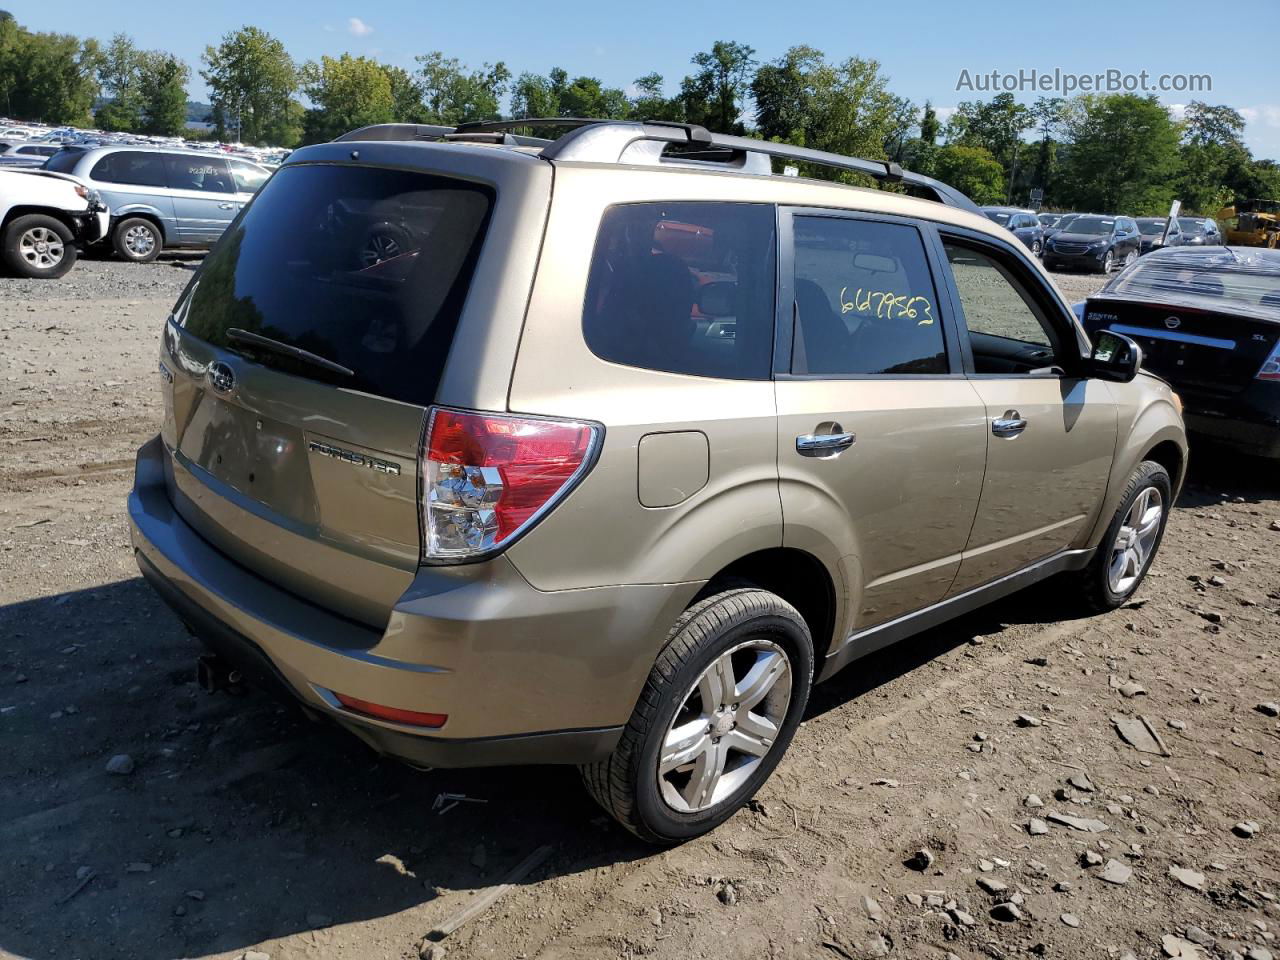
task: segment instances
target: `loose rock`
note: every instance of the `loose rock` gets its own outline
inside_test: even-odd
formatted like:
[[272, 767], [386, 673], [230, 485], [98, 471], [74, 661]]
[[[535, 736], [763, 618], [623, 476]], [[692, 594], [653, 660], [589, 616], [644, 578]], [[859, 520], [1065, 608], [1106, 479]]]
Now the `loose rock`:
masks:
[[1275, 717], [1280, 716], [1280, 704], [1273, 702], [1258, 703], [1255, 709], [1269, 717]]
[[1169, 875], [1180, 883], [1187, 887], [1201, 892], [1204, 888], [1205, 878], [1203, 874], [1191, 869], [1176, 867], [1172, 867], [1169, 871]]
[[905, 865], [909, 868], [921, 872], [927, 871], [933, 865], [935, 858], [931, 851], [926, 848], [921, 848], [914, 853], [905, 861]]
[[1068, 913], [1063, 913], [1061, 916], [1061, 921], [1066, 925], [1074, 928], [1080, 926], [1080, 920], [1074, 914]]
[[1019, 907], [1015, 903], [1009, 902], [1004, 902], [995, 905], [990, 912], [991, 916], [998, 921], [1008, 923], [1019, 921], [1022, 917], [1022, 913]]
[[1050, 831], [1048, 825], [1044, 820], [1037, 818], [1031, 818], [1027, 826], [1028, 833], [1032, 835], [1041, 835], [1046, 834]]
[[1232, 832], [1242, 838], [1248, 839], [1253, 837], [1259, 829], [1258, 824], [1254, 821], [1242, 821], [1232, 826]]
[[110, 758], [106, 765], [105, 769], [107, 773], [117, 775], [128, 775], [134, 772], [135, 768], [135, 763], [131, 756], [127, 754], [119, 754]]
[[1110, 858], [1100, 876], [1103, 881], [1118, 885], [1122, 885], [1128, 882], [1133, 872], [1131, 868], [1117, 860]]

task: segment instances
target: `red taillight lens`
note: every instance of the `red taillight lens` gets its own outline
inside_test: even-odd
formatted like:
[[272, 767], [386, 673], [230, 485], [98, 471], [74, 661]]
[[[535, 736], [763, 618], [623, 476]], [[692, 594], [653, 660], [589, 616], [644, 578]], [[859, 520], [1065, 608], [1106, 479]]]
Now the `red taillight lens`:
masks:
[[1280, 340], [1278, 340], [1256, 376], [1257, 379], [1272, 381], [1280, 381]]
[[437, 408], [432, 411], [422, 457], [424, 540], [424, 554], [427, 559], [460, 559], [488, 552], [508, 541], [565, 493], [588, 464], [598, 428], [582, 422], [464, 412]]
[[378, 719], [408, 725], [437, 728], [442, 727], [449, 717], [444, 714], [422, 712], [386, 706], [342, 694], [335, 691], [333, 695], [343, 707], [350, 711]]

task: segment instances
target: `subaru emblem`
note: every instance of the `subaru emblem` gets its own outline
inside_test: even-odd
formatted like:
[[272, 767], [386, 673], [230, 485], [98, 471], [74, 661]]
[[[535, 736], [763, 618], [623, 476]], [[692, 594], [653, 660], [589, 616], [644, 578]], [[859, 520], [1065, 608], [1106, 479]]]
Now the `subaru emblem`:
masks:
[[220, 361], [215, 361], [208, 367], [208, 379], [215, 391], [224, 394], [228, 394], [235, 388], [235, 374], [233, 370], [227, 363]]
[[1167, 328], [1171, 330], [1177, 329], [1180, 326], [1181, 322], [1180, 318], [1173, 316], [1165, 318], [1164, 323]]

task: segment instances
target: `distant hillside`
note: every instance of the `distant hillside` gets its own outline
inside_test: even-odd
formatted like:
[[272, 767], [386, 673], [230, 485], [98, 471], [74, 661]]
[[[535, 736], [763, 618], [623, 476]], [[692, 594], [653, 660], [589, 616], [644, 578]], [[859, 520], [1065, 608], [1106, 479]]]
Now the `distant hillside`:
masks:
[[212, 111], [211, 104], [194, 101], [187, 101], [186, 108], [186, 120], [189, 122], [203, 122], [208, 119]]

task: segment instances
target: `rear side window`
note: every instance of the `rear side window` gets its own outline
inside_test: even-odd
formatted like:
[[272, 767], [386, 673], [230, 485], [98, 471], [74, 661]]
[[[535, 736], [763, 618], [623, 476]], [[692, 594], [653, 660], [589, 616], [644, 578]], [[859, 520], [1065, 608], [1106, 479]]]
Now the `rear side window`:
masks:
[[603, 216], [591, 266], [584, 312], [584, 335], [589, 348], [600, 358], [620, 364], [682, 374], [729, 379], [769, 379], [771, 374], [776, 263], [775, 212], [771, 205], [706, 202], [685, 203], [642, 203], [613, 206]]
[[[190, 334], [287, 372], [406, 402], [423, 405], [432, 403], [457, 325], [494, 201], [490, 189], [423, 173], [355, 166], [299, 165], [282, 167], [205, 260], [185, 302], [179, 304], [175, 314]], [[354, 375], [331, 374], [235, 340], [236, 328], [294, 346], [350, 369]]]
[[233, 159], [230, 163], [237, 191], [245, 193], [254, 193], [264, 184], [270, 172], [254, 165]]
[[166, 185], [165, 158], [162, 154], [137, 151], [120, 151], [107, 154], [97, 161], [91, 172], [91, 178], [98, 181], [131, 185], [154, 186], [162, 186]]
[[44, 165], [43, 169], [64, 173], [73, 173], [78, 162], [83, 156], [84, 150], [64, 148], [52, 156]]
[[831, 217], [797, 216], [794, 221], [794, 256], [795, 328], [792, 353], [792, 373], [801, 375], [944, 374], [949, 368], [934, 284], [919, 230], [904, 224]]
[[226, 160], [216, 157], [192, 156], [175, 154], [165, 156], [168, 186], [174, 189], [226, 194], [235, 193], [235, 188]]

